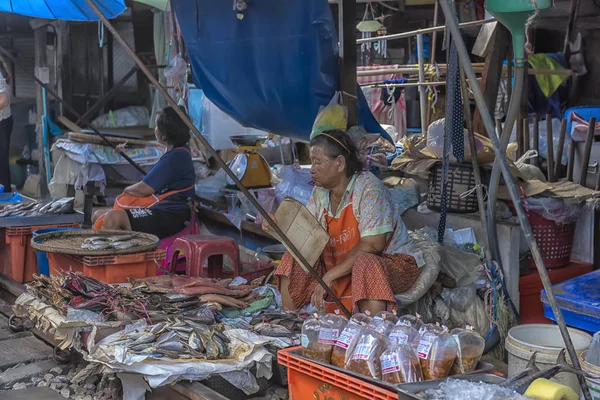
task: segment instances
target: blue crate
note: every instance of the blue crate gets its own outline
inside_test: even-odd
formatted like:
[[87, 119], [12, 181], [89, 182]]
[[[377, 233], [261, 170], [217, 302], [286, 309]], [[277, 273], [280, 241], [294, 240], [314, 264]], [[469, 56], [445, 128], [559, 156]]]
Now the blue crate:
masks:
[[[600, 332], [600, 270], [588, 273], [553, 286], [553, 290], [562, 313], [567, 325], [592, 333]], [[541, 296], [541, 300], [544, 306], [544, 315], [548, 318], [554, 321], [556, 320], [548, 301], [546, 291], [542, 289]]]

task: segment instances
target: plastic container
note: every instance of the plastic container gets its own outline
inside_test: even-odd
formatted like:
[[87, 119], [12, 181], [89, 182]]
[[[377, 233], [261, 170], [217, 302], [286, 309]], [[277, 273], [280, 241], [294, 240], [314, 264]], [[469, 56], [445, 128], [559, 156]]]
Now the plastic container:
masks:
[[[49, 276], [50, 272], [49, 264], [47, 256], [45, 252], [39, 250], [35, 250], [37, 263], [38, 267], [38, 273], [44, 275]], [[72, 227], [74, 228], [49, 228], [37, 230], [32, 233], [32, 237], [34, 238], [39, 235], [52, 232], [59, 231], [77, 230], [82, 228], [78, 228]]]
[[588, 349], [581, 353], [580, 360], [581, 367], [583, 371], [589, 375], [586, 377], [586, 381], [590, 390], [592, 400], [600, 400], [600, 367], [592, 364], [586, 361]]
[[361, 313], [357, 313], [351, 317], [346, 326], [338, 338], [332, 351], [331, 363], [337, 367], [344, 368], [348, 360], [348, 358], [352, 353], [357, 342], [359, 341], [362, 330], [368, 326], [372, 319], [371, 317]]
[[[544, 307], [541, 298], [540, 293], [543, 289], [543, 285], [536, 269], [534, 271], [519, 278], [519, 311], [522, 324], [541, 323], [552, 323], [544, 314]], [[568, 266], [547, 270], [552, 284], [557, 284], [592, 271], [594, 267], [590, 264], [572, 263]]]
[[398, 400], [398, 392], [388, 390], [327, 367], [319, 364], [308, 361], [295, 355], [300, 348], [296, 347], [278, 351], [278, 363], [288, 368], [288, 384], [290, 396], [290, 400], [321, 399], [372, 400]]
[[[557, 361], [560, 350], [566, 348], [558, 327], [554, 325], [536, 324], [527, 324], [511, 328], [506, 339], [505, 346], [508, 353], [508, 376], [511, 377], [525, 369], [530, 359], [533, 352], [537, 352], [536, 359], [536, 364], [541, 370], [555, 365]], [[578, 355], [587, 350], [591, 342], [592, 338], [589, 334], [573, 328], [568, 328], [573, 344]], [[568, 373], [562, 373], [555, 376], [552, 380], [570, 387], [577, 393], [581, 390], [576, 375]]]
[[458, 346], [457, 357], [450, 372], [450, 375], [455, 375], [467, 373], [474, 371], [484, 351], [486, 342], [471, 326], [468, 326], [464, 329], [460, 328], [456, 328], [451, 331], [451, 334]]
[[326, 322], [316, 314], [311, 318], [303, 322], [301, 335], [302, 353], [303, 356], [309, 359], [325, 363], [329, 363], [331, 358], [332, 346], [329, 344], [324, 344], [319, 341], [320, 335], [320, 330], [328, 328]]
[[126, 283], [131, 279], [135, 279], [156, 276], [157, 265], [159, 265], [161, 260], [166, 259], [166, 251], [159, 249], [151, 252], [114, 256], [84, 256], [86, 257], [64, 255], [57, 253], [46, 253], [49, 261], [50, 274], [58, 275], [65, 271], [72, 271], [79, 272], [109, 284]]
[[[567, 325], [593, 333], [600, 331], [600, 289], [600, 270], [588, 273], [553, 286], [553, 290], [564, 317]], [[544, 309], [544, 315], [551, 320], [556, 320], [548, 301], [545, 290], [541, 291], [541, 299]]]
[[4, 252], [2, 273], [12, 279], [20, 283], [33, 281], [33, 275], [38, 273], [37, 261], [35, 252], [30, 243], [34, 231], [52, 228], [75, 228], [80, 227], [80, 224], [68, 223], [70, 224], [61, 224], [34, 226], [14, 227], [8, 227], [4, 229], [4, 234], [6, 250]]
[[[559, 224], [533, 212], [527, 212], [527, 218], [531, 225], [532, 230], [546, 268], [561, 267], [569, 264], [576, 223]], [[535, 262], [530, 255], [528, 259], [530, 266], [535, 267]]]
[[[474, 213], [478, 211], [478, 205], [476, 193], [472, 193], [467, 196], [463, 196], [464, 193], [476, 186], [474, 170], [470, 163], [450, 163], [447, 186], [447, 195], [446, 200], [447, 208], [447, 212], [454, 213]], [[443, 173], [442, 162], [437, 162], [432, 167], [429, 175], [427, 199], [427, 207], [432, 210], [439, 211], [442, 205]]]
[[441, 333], [436, 330], [425, 331], [421, 336], [417, 352], [420, 362], [424, 380], [436, 380], [446, 378], [449, 374], [453, 364], [457, 356], [458, 347], [454, 339], [445, 326]]

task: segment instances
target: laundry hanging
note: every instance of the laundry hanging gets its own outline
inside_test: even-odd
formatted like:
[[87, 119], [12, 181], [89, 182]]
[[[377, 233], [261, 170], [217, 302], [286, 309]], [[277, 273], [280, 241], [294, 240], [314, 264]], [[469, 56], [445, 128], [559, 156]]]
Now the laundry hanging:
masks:
[[[326, 106], [339, 88], [338, 41], [334, 22], [328, 1], [322, 0], [258, 0], [246, 1], [248, 7], [241, 13], [232, 9], [232, 1], [196, 0], [171, 0], [177, 17], [190, 59], [194, 82], [212, 102], [242, 125], [300, 140], [308, 140], [314, 120], [321, 106]], [[378, 133], [390, 141], [389, 136], [381, 127], [372, 115], [362, 91], [358, 89], [358, 120], [367, 132]]]

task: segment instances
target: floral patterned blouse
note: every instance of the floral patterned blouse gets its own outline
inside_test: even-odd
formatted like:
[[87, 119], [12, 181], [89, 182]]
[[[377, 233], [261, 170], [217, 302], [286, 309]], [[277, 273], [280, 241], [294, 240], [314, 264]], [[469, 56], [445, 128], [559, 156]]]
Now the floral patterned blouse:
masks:
[[335, 216], [331, 213], [329, 190], [321, 187], [315, 187], [306, 206], [311, 213], [316, 217], [326, 230], [325, 213], [331, 217], [338, 217], [343, 209], [352, 200], [354, 214], [359, 224], [359, 230], [361, 238], [371, 236], [386, 234], [388, 239], [393, 235], [389, 244], [385, 250], [384, 254], [393, 254], [408, 253], [406, 246], [408, 239], [408, 233], [400, 215], [400, 210], [397, 203], [393, 201], [392, 197], [382, 181], [370, 172], [363, 172], [353, 176], [348, 185], [344, 195], [339, 205]]
[[8, 106], [0, 110], [0, 121], [7, 119], [11, 117], [10, 100], [10, 89], [3, 74], [0, 71], [0, 93], [6, 93], [9, 97], [9, 101]]

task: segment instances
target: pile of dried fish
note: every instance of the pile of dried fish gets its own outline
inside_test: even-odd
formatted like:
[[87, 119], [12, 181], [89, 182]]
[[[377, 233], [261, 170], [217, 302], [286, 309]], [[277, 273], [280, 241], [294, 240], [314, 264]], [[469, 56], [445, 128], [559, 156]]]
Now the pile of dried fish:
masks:
[[81, 246], [82, 249], [95, 250], [103, 250], [110, 249], [123, 250], [131, 248], [137, 245], [133, 240], [138, 236], [137, 232], [132, 234], [119, 235], [111, 236], [97, 236], [89, 237], [85, 239]]
[[199, 321], [174, 319], [163, 322], [132, 332], [118, 336], [107, 344], [116, 345], [124, 345], [130, 352], [155, 358], [190, 359], [212, 360], [225, 359], [229, 357], [231, 353], [228, 347], [230, 340], [223, 332], [223, 324], [209, 325]]
[[46, 202], [39, 202], [21, 203], [5, 206], [0, 212], [0, 217], [29, 217], [49, 215], [57, 215], [71, 213], [73, 212], [74, 200], [73, 196], [68, 198], [62, 198], [54, 201]]
[[253, 318], [249, 324], [254, 332], [264, 336], [277, 337], [289, 337], [301, 332], [303, 322], [309, 317], [309, 313], [296, 313], [283, 310], [278, 311], [267, 311]]

